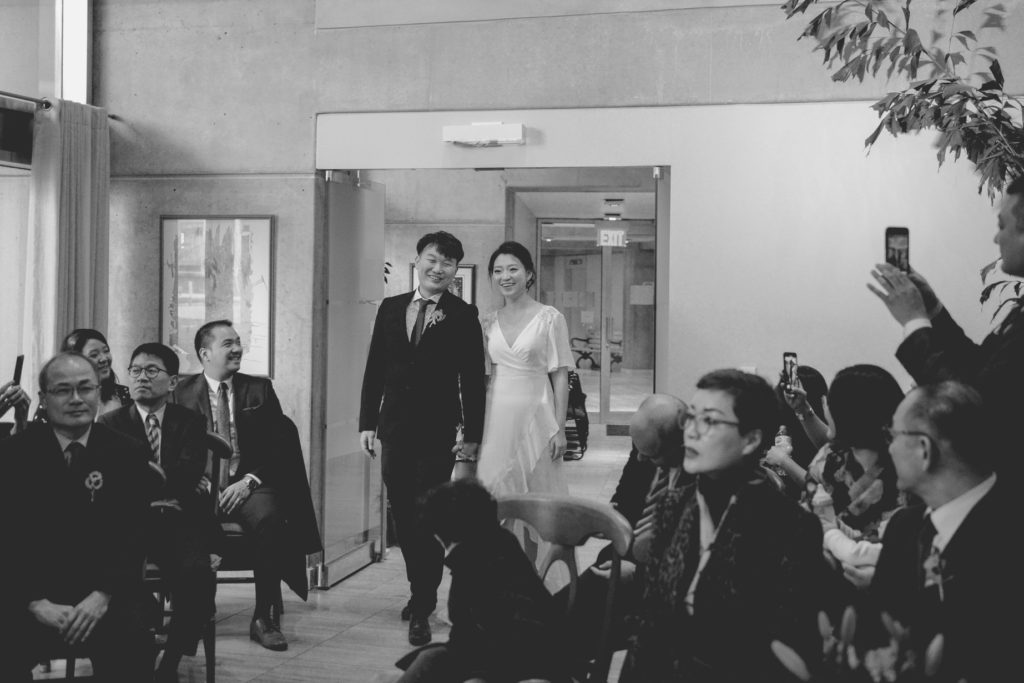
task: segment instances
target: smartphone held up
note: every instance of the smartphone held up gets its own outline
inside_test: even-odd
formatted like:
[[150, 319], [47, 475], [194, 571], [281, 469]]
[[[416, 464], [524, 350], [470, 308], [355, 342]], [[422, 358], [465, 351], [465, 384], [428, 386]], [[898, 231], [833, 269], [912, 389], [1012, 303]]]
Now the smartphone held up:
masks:
[[783, 378], [784, 388], [788, 391], [794, 387], [799, 385], [798, 374], [798, 365], [797, 354], [794, 352], [783, 352]]
[[885, 236], [885, 261], [905, 273], [910, 273], [909, 252], [909, 230], [907, 227], [895, 226], [886, 227]]

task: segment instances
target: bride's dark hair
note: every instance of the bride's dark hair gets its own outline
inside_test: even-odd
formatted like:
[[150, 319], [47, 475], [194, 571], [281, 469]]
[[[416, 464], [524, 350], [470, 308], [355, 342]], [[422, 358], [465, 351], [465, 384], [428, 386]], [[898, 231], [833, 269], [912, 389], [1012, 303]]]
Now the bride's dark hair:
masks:
[[488, 274], [493, 277], [494, 265], [497, 257], [503, 254], [511, 256], [519, 260], [529, 275], [526, 285], [528, 290], [533, 285], [536, 279], [536, 272], [531, 254], [527, 248], [519, 242], [513, 241], [506, 241], [497, 247], [490, 257], [488, 267]]

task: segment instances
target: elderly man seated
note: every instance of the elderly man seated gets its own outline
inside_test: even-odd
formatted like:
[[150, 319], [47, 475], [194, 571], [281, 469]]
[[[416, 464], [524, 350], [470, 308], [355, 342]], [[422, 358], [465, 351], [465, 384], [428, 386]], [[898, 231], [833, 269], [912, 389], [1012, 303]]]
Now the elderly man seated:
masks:
[[[678, 487], [689, 480], [682, 467], [683, 455], [683, 426], [688, 406], [681, 400], [668, 394], [654, 394], [645, 399], [630, 420], [630, 434], [633, 446], [615, 492], [610, 502], [633, 525], [635, 541], [628, 557], [623, 559], [621, 579], [616, 594], [616, 610], [613, 616], [612, 633], [612, 647], [624, 647], [627, 633], [623, 623], [639, 602], [640, 597], [635, 575], [646, 560], [645, 540], [649, 537], [654, 508], [667, 491]], [[611, 566], [611, 546], [602, 550], [593, 566], [580, 576], [576, 606], [572, 615], [571, 644], [578, 659], [586, 660], [599, 638]], [[567, 602], [567, 588], [558, 595]]]
[[154, 652], [145, 619], [146, 596], [142, 582], [143, 525], [153, 490], [153, 479], [144, 445], [93, 422], [99, 406], [99, 377], [93, 364], [83, 355], [69, 351], [58, 355], [44, 365], [39, 377], [39, 397], [47, 419], [0, 443], [0, 457], [8, 485], [0, 499], [4, 519], [14, 522], [7, 527], [0, 606], [9, 626], [0, 644], [0, 681], [29, 681], [34, 665], [64, 646], [74, 646], [91, 659], [96, 681], [151, 681]]

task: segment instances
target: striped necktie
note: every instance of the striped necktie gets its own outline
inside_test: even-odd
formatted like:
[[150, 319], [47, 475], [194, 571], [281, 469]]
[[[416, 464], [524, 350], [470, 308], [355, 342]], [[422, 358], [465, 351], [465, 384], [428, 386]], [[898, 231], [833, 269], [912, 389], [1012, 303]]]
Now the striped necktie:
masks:
[[151, 413], [146, 416], [146, 427], [148, 440], [151, 448], [151, 460], [159, 465], [160, 462], [160, 449], [161, 437], [159, 420], [155, 414]]

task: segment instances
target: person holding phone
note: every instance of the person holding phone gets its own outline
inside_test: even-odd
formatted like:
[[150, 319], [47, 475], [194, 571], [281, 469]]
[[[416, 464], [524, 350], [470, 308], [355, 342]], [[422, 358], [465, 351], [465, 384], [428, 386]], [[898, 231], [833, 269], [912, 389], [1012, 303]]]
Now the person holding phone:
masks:
[[[892, 316], [903, 328], [903, 339], [895, 355], [919, 385], [953, 379], [972, 385], [981, 393], [986, 405], [995, 415], [994, 424], [998, 437], [993, 446], [1000, 452], [996, 470], [1020, 474], [1024, 459], [1015, 453], [1014, 426], [1024, 412], [1024, 318], [1018, 301], [1000, 325], [979, 344], [971, 341], [945, 308], [925, 278], [912, 269], [905, 273], [891, 264], [876, 264], [871, 273], [874, 283], [868, 283], [867, 288], [884, 303]], [[994, 242], [999, 246], [1001, 269], [1010, 276], [1024, 277], [1024, 176], [1007, 185], [999, 211]]]
[[16, 424], [24, 421], [27, 417], [31, 400], [27, 394], [17, 381], [12, 380], [0, 386], [0, 417], [3, 417], [11, 408], [15, 409]]
[[15, 422], [13, 428], [13, 432], [21, 431], [26, 423], [31, 400], [28, 395], [20, 386], [24, 355], [19, 355], [16, 360], [13, 380], [0, 387], [0, 419], [4, 416], [10, 408], [15, 407]]

